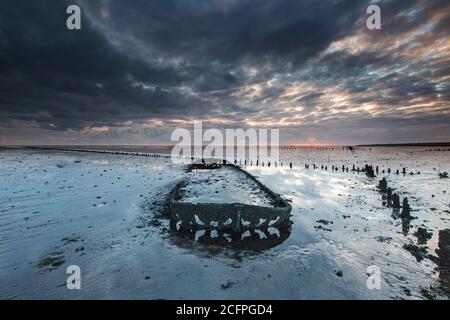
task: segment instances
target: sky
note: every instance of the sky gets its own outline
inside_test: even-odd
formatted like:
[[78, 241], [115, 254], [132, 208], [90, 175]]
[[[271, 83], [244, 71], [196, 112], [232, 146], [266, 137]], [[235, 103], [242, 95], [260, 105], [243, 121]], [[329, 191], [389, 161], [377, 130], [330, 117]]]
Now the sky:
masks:
[[[349, 144], [435, 142], [450, 141], [450, 2], [446, 0], [385, 0], [377, 1], [355, 0], [167, 0], [161, 1], [139, 0], [1, 0], [0, 5], [0, 144], [169, 144], [172, 131], [177, 128], [192, 129], [194, 120], [202, 120], [205, 128], [274, 128], [279, 129], [281, 144]], [[374, 3], [381, 7], [381, 30], [368, 30], [366, 8]], [[71, 3], [81, 7], [81, 30], [68, 30], [66, 9]]]

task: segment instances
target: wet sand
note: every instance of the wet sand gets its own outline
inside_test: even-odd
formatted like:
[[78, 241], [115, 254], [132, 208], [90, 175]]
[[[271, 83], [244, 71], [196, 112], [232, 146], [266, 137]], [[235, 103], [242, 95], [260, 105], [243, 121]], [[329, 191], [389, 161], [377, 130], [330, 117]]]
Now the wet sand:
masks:
[[[177, 233], [170, 230], [169, 222], [163, 214], [164, 199], [168, 191], [186, 174], [183, 165], [174, 165], [166, 158], [35, 150], [0, 149], [0, 297], [4, 299], [49, 298], [66, 298], [233, 299], [448, 299], [442, 285], [446, 276], [437, 270], [436, 254], [438, 231], [450, 227], [449, 179], [439, 179], [438, 172], [450, 170], [450, 152], [434, 152], [419, 148], [384, 148], [380, 147], [354, 151], [303, 149], [284, 150], [281, 155], [284, 163], [293, 162], [293, 170], [286, 166], [274, 168], [248, 166], [244, 168], [256, 176], [271, 189], [289, 199], [292, 205], [292, 227], [289, 231], [268, 230], [267, 234], [262, 233], [241, 235], [240, 239], [218, 239], [214, 233]], [[384, 176], [397, 193], [409, 198], [413, 216], [418, 217], [405, 226], [383, 202], [382, 195], [377, 188], [378, 180]], [[424, 246], [427, 255], [420, 261], [403, 246], [410, 244], [418, 245], [414, 233], [421, 226], [434, 233]], [[364, 173], [331, 171], [330, 167], [357, 164], [362, 167], [366, 163], [378, 165], [381, 171], [376, 178], [369, 178]], [[65, 286], [67, 265], [79, 264], [82, 274], [82, 290], [68, 290]], [[367, 267], [373, 265], [381, 267], [381, 290], [369, 290], [366, 285]], [[382, 170], [404, 168], [421, 174], [411, 175], [381, 174]], [[319, 169], [304, 169], [304, 163], [316, 163]], [[277, 175], [263, 175], [261, 170], [276, 170]], [[328, 171], [320, 170], [321, 164], [328, 165]]]

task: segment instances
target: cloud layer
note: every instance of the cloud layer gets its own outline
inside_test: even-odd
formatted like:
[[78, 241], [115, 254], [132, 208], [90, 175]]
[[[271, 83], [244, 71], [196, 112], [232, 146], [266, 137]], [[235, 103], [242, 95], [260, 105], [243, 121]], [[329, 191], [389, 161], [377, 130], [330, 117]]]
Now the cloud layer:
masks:
[[[279, 128], [283, 143], [332, 143], [336, 144], [435, 141], [450, 141], [450, 3], [441, 0], [378, 1], [382, 14], [382, 30], [368, 30], [365, 25], [366, 8], [373, 1], [353, 0], [332, 1], [294, 0], [270, 1], [256, 0], [116, 1], [112, 0], [86, 1], [37, 0], [19, 1], [3, 0], [0, 4], [0, 143], [170, 143], [170, 132], [176, 127], [191, 127], [193, 119], [204, 120], [207, 127], [228, 128], [268, 127]], [[78, 3], [82, 10], [82, 31], [69, 31], [66, 27], [66, 6]]]

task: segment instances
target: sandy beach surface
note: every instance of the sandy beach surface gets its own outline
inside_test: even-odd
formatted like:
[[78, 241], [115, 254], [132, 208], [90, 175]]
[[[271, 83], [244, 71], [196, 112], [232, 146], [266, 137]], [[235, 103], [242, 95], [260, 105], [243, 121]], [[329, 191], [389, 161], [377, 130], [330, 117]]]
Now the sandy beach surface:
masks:
[[[0, 149], [0, 299], [56, 298], [60, 299], [107, 298], [181, 299], [448, 299], [446, 292], [449, 275], [439, 271], [437, 261], [438, 230], [450, 228], [450, 179], [440, 179], [437, 173], [450, 170], [450, 151], [429, 151], [426, 147], [366, 148], [354, 151], [305, 148], [282, 150], [283, 167], [243, 167], [274, 191], [290, 201], [292, 208], [292, 228], [281, 233], [277, 230], [258, 233], [260, 240], [243, 235], [241, 243], [225, 245], [204, 234], [185, 235], [170, 231], [169, 222], [162, 212], [165, 197], [178, 181], [186, 176], [185, 165], [173, 165], [170, 158], [9, 148]], [[401, 198], [408, 197], [414, 219], [407, 225], [383, 204], [382, 195], [377, 189], [378, 180], [385, 177]], [[422, 247], [425, 251], [422, 257], [414, 256], [404, 245], [417, 245], [417, 238], [414, 234], [419, 226], [433, 233], [431, 239]], [[66, 267], [77, 264], [81, 270], [81, 290], [67, 290], [66, 285]], [[341, 166], [364, 166], [365, 162], [380, 166], [377, 178], [369, 178], [364, 173], [342, 172]], [[378, 266], [381, 273], [381, 289], [369, 290], [367, 284], [369, 266]], [[395, 174], [395, 170], [407, 167], [407, 174]], [[318, 169], [305, 169], [305, 163], [318, 165]], [[253, 190], [245, 197], [252, 202]], [[265, 170], [274, 170], [275, 174], [267, 175]], [[340, 170], [330, 171], [334, 164]], [[321, 169], [321, 165], [328, 166], [327, 171]]]

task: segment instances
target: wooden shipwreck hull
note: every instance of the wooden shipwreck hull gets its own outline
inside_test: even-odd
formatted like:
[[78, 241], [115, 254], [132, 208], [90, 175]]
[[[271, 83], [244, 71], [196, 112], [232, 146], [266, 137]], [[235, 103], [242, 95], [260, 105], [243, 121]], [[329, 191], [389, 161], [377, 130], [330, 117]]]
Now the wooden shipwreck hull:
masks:
[[266, 195], [271, 198], [273, 206], [254, 205], [242, 203], [194, 203], [183, 201], [179, 201], [183, 198], [182, 189], [190, 182], [187, 180], [183, 180], [176, 185], [169, 195], [169, 210], [172, 225], [178, 225], [179, 229], [183, 230], [204, 229], [213, 229], [241, 233], [247, 230], [261, 229], [262, 230], [272, 227], [279, 228], [286, 228], [290, 226], [292, 222], [290, 220], [291, 205], [279, 195], [275, 193], [263, 184], [252, 175], [236, 166], [231, 164], [220, 165], [223, 166], [228, 166], [244, 174], [246, 178], [255, 182]]

